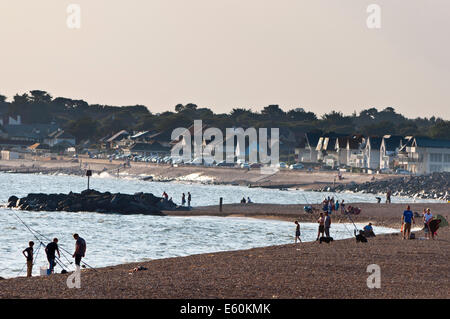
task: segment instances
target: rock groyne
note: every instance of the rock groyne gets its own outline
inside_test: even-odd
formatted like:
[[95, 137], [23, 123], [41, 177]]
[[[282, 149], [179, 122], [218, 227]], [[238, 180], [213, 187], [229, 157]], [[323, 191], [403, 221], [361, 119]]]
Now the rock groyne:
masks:
[[318, 191], [337, 192], [349, 191], [356, 192], [378, 194], [386, 194], [389, 189], [392, 196], [403, 196], [420, 198], [425, 199], [434, 199], [450, 201], [450, 172], [443, 172], [441, 173], [434, 173], [426, 175], [400, 177], [384, 180], [369, 182], [358, 184], [353, 183], [345, 184], [341, 184], [334, 187], [328, 186], [319, 189]]
[[129, 214], [163, 215], [162, 211], [167, 210], [188, 210], [188, 208], [177, 205], [173, 202], [160, 197], [157, 197], [150, 193], [137, 193], [133, 195], [119, 193], [101, 192], [94, 190], [86, 190], [80, 193], [58, 194], [30, 194], [22, 199], [15, 196], [10, 196], [7, 207], [30, 211], [49, 211], [86, 212], [110, 213]]

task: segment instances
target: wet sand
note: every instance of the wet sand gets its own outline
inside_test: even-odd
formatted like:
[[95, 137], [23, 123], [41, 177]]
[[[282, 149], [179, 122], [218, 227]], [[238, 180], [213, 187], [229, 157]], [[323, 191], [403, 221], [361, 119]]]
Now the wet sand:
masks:
[[[314, 242], [276, 246], [246, 250], [195, 255], [184, 257], [170, 258], [103, 268], [83, 270], [81, 277], [81, 289], [68, 289], [66, 285], [67, 274], [59, 274], [48, 277], [20, 278], [0, 280], [0, 298], [200, 298], [446, 298], [450, 298], [450, 231], [448, 226], [439, 230], [437, 240], [421, 240], [423, 231], [416, 232], [417, 240], [402, 240], [398, 234], [382, 235], [370, 239], [366, 244], [358, 243], [353, 239], [335, 241], [329, 244]], [[226, 205], [221, 215], [235, 215], [296, 220], [311, 221], [313, 217], [301, 212], [302, 205], [251, 205]], [[390, 225], [399, 228], [400, 218], [404, 205], [396, 204], [388, 205], [362, 204], [363, 211], [356, 221], [372, 221], [376, 224]], [[367, 266], [375, 263], [381, 268], [381, 289], [368, 289], [367, 284]], [[192, 215], [218, 215], [218, 207], [201, 207], [188, 213]], [[450, 204], [428, 204], [434, 214], [440, 213], [448, 218]], [[149, 269], [129, 274], [130, 270], [137, 266], [143, 266]], [[419, 211], [425, 204], [411, 204], [413, 211]], [[339, 218], [334, 215], [333, 222]]]

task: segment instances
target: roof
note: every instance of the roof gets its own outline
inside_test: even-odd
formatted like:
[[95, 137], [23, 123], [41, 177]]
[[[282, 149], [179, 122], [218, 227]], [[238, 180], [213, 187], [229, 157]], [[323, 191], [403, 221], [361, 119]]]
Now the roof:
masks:
[[67, 139], [75, 139], [75, 137], [69, 133], [63, 130], [58, 130], [53, 132], [48, 135], [48, 138], [52, 138]]
[[394, 151], [398, 148], [400, 148], [405, 140], [403, 136], [389, 135], [384, 137], [383, 138], [383, 139], [385, 146], [386, 151]]
[[26, 138], [39, 139], [47, 137], [50, 133], [58, 130], [58, 124], [33, 124], [11, 125], [3, 125], [4, 130], [8, 135], [10, 137], [19, 137]]
[[112, 142], [117, 140], [121, 140], [130, 135], [126, 130], [122, 130], [117, 133], [113, 135], [113, 136], [106, 140], [106, 142]]
[[415, 137], [414, 140], [413, 145], [418, 146], [416, 147], [433, 148], [450, 148], [450, 140], [446, 140], [434, 139], [422, 137]]
[[28, 147], [28, 149], [33, 150], [44, 149], [48, 149], [50, 148], [46, 145], [38, 143], [36, 143]]
[[316, 147], [321, 136], [320, 134], [310, 133], [306, 133], [305, 136], [308, 143], [310, 147]]
[[381, 148], [382, 138], [380, 137], [369, 137], [368, 140], [368, 142], [370, 142], [371, 149], [376, 150]]

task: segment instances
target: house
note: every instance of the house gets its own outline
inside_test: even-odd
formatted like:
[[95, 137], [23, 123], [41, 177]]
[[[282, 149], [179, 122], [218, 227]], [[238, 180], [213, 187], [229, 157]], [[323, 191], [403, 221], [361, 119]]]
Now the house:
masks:
[[379, 169], [380, 165], [380, 151], [382, 139], [381, 137], [372, 136], [367, 138], [364, 151], [364, 167], [370, 169]]
[[299, 141], [295, 149], [295, 156], [298, 162], [317, 162], [318, 153], [316, 150], [317, 145], [320, 138], [320, 134], [309, 133], [305, 133], [303, 137], [299, 139]]
[[352, 155], [356, 155], [362, 152], [360, 147], [363, 139], [363, 136], [357, 135], [355, 136], [351, 136], [337, 137], [336, 140], [336, 145], [335, 145], [337, 161], [337, 165], [341, 166], [342, 165], [346, 166], [350, 166], [351, 160]]
[[419, 174], [427, 174], [435, 172], [450, 172], [450, 140], [442, 140], [423, 137], [413, 137], [403, 146], [399, 152], [397, 161], [399, 165], [412, 173]]
[[44, 143], [50, 145], [48, 146], [53, 147], [59, 144], [70, 146], [74, 146], [76, 143], [75, 137], [69, 133], [63, 130], [59, 129], [58, 130], [51, 133], [44, 139]]
[[380, 148], [380, 169], [394, 169], [394, 161], [399, 151], [402, 147], [406, 140], [404, 137], [395, 135], [387, 135], [383, 136]]
[[20, 125], [22, 124], [21, 120], [21, 116], [19, 115], [18, 114], [15, 118], [11, 116], [1, 115], [0, 116], [0, 124], [1, 126], [8, 125]]
[[108, 147], [112, 149], [118, 149], [118, 148], [130, 146], [132, 144], [132, 140], [130, 139], [129, 138], [131, 134], [125, 130], [121, 130], [109, 138], [107, 138], [105, 142], [107, 146]]
[[148, 142], [155, 141], [162, 145], [163, 146], [167, 147], [171, 147], [171, 131], [166, 130], [168, 131], [157, 132], [153, 131], [146, 131], [138, 132], [129, 138], [135, 142]]
[[139, 142], [134, 144], [130, 147], [128, 149], [124, 149], [124, 154], [127, 155], [150, 156], [156, 155], [157, 156], [166, 156], [170, 154], [170, 148], [166, 147], [155, 141], [154, 141], [147, 143], [143, 143]]
[[24, 141], [35, 142], [42, 143], [46, 137], [47, 138], [49, 134], [58, 130], [59, 126], [55, 123], [49, 124], [9, 124], [3, 125], [3, 129], [6, 133], [8, 140]]

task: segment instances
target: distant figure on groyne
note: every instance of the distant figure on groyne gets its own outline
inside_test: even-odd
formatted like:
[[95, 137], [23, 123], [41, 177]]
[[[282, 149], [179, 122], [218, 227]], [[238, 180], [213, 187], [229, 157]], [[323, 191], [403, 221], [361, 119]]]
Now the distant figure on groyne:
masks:
[[186, 202], [186, 197], [184, 192], [182, 195], [182, 206], [185, 206]]
[[188, 207], [191, 207], [191, 203], [192, 197], [190, 192], [188, 192]]

